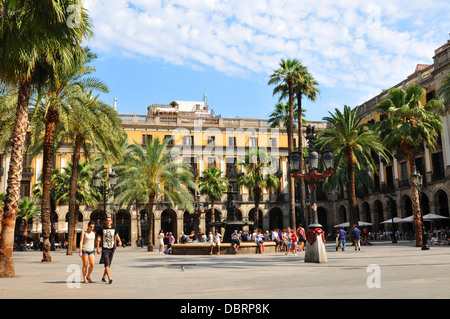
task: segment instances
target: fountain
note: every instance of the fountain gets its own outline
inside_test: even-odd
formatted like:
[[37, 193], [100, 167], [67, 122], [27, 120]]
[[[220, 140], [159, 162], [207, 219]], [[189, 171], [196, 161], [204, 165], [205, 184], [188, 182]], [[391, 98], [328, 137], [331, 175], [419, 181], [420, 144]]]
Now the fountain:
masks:
[[223, 236], [224, 242], [231, 242], [231, 234], [236, 230], [239, 232], [245, 226], [249, 226], [254, 224], [253, 221], [249, 221], [247, 220], [243, 221], [236, 218], [236, 208], [237, 210], [236, 198], [239, 193], [238, 191], [234, 191], [233, 187], [229, 184], [228, 191], [224, 193], [227, 194], [226, 211], [227, 209], [227, 218], [221, 221], [217, 221], [212, 223], [211, 225], [217, 227], [225, 228], [225, 232]]

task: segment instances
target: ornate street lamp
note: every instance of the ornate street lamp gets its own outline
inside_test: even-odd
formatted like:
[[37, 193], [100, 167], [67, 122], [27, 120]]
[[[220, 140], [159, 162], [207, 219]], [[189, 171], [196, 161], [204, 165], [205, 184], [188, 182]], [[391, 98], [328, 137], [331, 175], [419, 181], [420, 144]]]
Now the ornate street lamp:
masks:
[[201, 214], [206, 214], [208, 210], [209, 204], [208, 202], [201, 202], [200, 199], [200, 194], [197, 194], [196, 196], [196, 200], [194, 203], [194, 214], [196, 214], [198, 221], [198, 233], [201, 232], [201, 227], [200, 223], [201, 219]]
[[102, 178], [99, 174], [97, 170], [93, 178], [94, 184], [94, 185], [99, 191], [103, 198], [103, 207], [105, 215], [105, 219], [106, 221], [107, 213], [107, 197], [114, 189], [117, 183], [118, 176], [114, 169], [113, 169], [109, 175], [109, 188], [107, 181]]
[[423, 184], [423, 177], [420, 173], [415, 170], [413, 171], [411, 175], [411, 182], [415, 185], [418, 190], [419, 204], [419, 211], [421, 220], [422, 238], [422, 245], [421, 250], [428, 250], [430, 249], [427, 243], [427, 237], [428, 237], [426, 232], [423, 220], [423, 213], [421, 207], [421, 203], [420, 199], [421, 195], [421, 188]]
[[[327, 260], [325, 248], [325, 238], [318, 220], [316, 192], [317, 186], [317, 181], [320, 179], [330, 177], [333, 173], [333, 153], [330, 151], [323, 152], [321, 157], [315, 149], [315, 142], [316, 136], [314, 133], [314, 127], [309, 125], [307, 129], [308, 151], [309, 155], [305, 159], [306, 173], [303, 175], [303, 169], [300, 165], [300, 161], [302, 154], [298, 152], [293, 152], [289, 154], [289, 166], [292, 176], [291, 177], [304, 179], [308, 181], [310, 192], [310, 203], [312, 210], [312, 220], [306, 233], [307, 240], [307, 244], [305, 248], [305, 262], [326, 262]], [[320, 157], [322, 160], [326, 171], [323, 173], [318, 173]]]

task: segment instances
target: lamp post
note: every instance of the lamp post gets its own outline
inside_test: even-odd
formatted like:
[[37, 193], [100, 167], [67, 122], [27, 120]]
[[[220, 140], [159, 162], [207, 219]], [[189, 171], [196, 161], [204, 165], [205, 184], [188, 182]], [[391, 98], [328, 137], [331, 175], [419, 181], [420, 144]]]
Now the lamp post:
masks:
[[200, 194], [197, 194], [196, 196], [196, 200], [194, 203], [194, 215], [195, 213], [198, 219], [198, 232], [201, 232], [201, 227], [200, 223], [201, 219], [201, 214], [203, 214], [207, 213], [208, 208], [209, 204], [208, 202], [201, 202], [200, 199]]
[[325, 247], [325, 240], [324, 235], [318, 220], [316, 195], [317, 183], [318, 179], [327, 178], [333, 174], [333, 153], [330, 151], [323, 152], [321, 157], [326, 171], [325, 173], [318, 173], [320, 156], [314, 148], [315, 140], [314, 127], [308, 126], [306, 139], [308, 140], [309, 149], [308, 147], [309, 154], [305, 161], [305, 165], [307, 169], [306, 174], [303, 174], [303, 169], [300, 165], [300, 161], [302, 154], [298, 152], [293, 152], [289, 154], [289, 164], [292, 177], [304, 179], [308, 181], [310, 192], [310, 203], [312, 210], [311, 222], [306, 233], [307, 241], [305, 249], [305, 262], [327, 262]]
[[113, 193], [114, 188], [117, 183], [117, 180], [118, 176], [115, 171], [114, 168], [109, 175], [109, 186], [108, 188], [107, 181], [102, 178], [96, 170], [96, 172], [93, 178], [94, 182], [94, 185], [99, 191], [102, 196], [103, 200], [103, 207], [105, 215], [105, 221], [107, 217], [107, 197], [112, 191]]
[[396, 232], [396, 226], [394, 220], [394, 209], [393, 205], [395, 201], [396, 203], [396, 194], [395, 192], [391, 194], [386, 194], [385, 197], [388, 204], [389, 209], [391, 214], [392, 225], [393, 235], [392, 243], [397, 243]]
[[421, 220], [422, 240], [422, 245], [421, 250], [428, 250], [430, 249], [427, 243], [427, 237], [428, 237], [426, 232], [423, 220], [423, 214], [421, 208], [420, 195], [421, 197], [421, 188], [423, 184], [423, 177], [420, 173], [415, 170], [413, 171], [411, 175], [411, 180], [418, 190], [419, 204], [419, 211]]

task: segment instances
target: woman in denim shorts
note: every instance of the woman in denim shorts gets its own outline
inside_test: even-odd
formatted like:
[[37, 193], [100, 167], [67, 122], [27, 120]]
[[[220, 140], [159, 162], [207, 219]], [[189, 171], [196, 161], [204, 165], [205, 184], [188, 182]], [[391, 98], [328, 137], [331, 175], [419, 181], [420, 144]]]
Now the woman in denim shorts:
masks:
[[[80, 241], [80, 256], [82, 259], [82, 271], [85, 284], [93, 282], [91, 281], [90, 276], [93, 270], [95, 261], [95, 252], [94, 248], [95, 246], [96, 236], [94, 231], [95, 223], [93, 222], [89, 222], [88, 227], [86, 233], [84, 230], [81, 234]], [[89, 269], [87, 268], [89, 262]]]

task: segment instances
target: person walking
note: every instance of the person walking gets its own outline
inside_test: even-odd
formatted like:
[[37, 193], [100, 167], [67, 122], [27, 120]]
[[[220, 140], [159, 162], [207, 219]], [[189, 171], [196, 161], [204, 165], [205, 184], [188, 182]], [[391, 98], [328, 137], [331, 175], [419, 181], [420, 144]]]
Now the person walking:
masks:
[[304, 251], [305, 244], [306, 240], [305, 230], [302, 226], [302, 224], [299, 224], [299, 226], [297, 230], [297, 233], [299, 245], [299, 251]]
[[173, 232], [168, 232], [166, 235], [167, 239], [168, 237], [167, 254], [171, 254], [172, 252], [172, 248], [171, 248], [172, 246], [175, 242], [175, 238], [172, 233]]
[[[98, 235], [97, 240], [97, 253], [100, 254], [100, 241], [102, 244], [102, 249], [101, 253], [104, 261], [104, 273], [102, 279], [103, 282], [109, 282], [109, 284], [112, 284], [112, 279], [110, 271], [111, 264], [115, 249], [116, 246], [115, 241], [117, 240], [119, 248], [122, 245], [121, 240], [114, 227], [112, 227], [112, 221], [111, 217], [107, 217], [105, 226]], [[108, 280], [105, 278], [108, 277]]]
[[342, 251], [345, 251], [346, 247], [346, 243], [345, 239], [346, 235], [346, 232], [343, 227], [341, 227], [338, 233], [339, 233], [339, 246], [341, 247]]
[[[92, 222], [92, 221], [88, 223], [87, 231], [82, 231], [80, 238], [80, 245], [79, 243], [80, 250], [79, 254], [82, 260], [82, 267], [83, 279], [85, 284], [92, 283], [90, 276], [94, 268], [95, 258], [95, 243], [96, 239], [94, 230], [95, 224], [96, 223]], [[89, 263], [89, 269], [87, 268]]]
[[159, 232], [158, 236], [159, 248], [159, 253], [160, 255], [164, 255], [164, 237], [165, 239], [164, 231], [161, 229]]
[[361, 232], [358, 228], [356, 224], [354, 225], [353, 226], [353, 234], [355, 246], [355, 250], [361, 251], [360, 250]]

